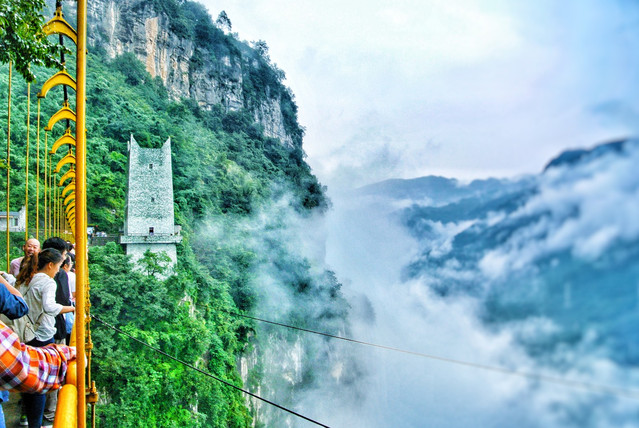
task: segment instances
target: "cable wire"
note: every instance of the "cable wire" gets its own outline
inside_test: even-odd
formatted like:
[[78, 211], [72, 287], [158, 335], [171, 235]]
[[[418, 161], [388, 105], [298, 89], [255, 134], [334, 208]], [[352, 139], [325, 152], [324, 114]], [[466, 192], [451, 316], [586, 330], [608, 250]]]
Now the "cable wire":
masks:
[[160, 354], [194, 370], [204, 375], [212, 378], [228, 386], [269, 404], [278, 408], [315, 424], [327, 428], [331, 428], [326, 425], [298, 413], [259, 396], [243, 389], [210, 373], [204, 371], [184, 361], [170, 355], [160, 349], [148, 344], [142, 340], [138, 339], [105, 321], [93, 314], [90, 314], [91, 318], [125, 336]]
[[627, 388], [574, 380], [553, 376], [520, 371], [503, 367], [493, 366], [476, 363], [429, 354], [411, 351], [335, 335], [285, 324], [247, 315], [220, 309], [220, 311], [232, 315], [287, 328], [359, 344], [398, 352], [459, 365], [523, 377], [534, 380], [548, 382], [589, 391], [603, 393], [632, 399], [639, 400], [639, 391]]

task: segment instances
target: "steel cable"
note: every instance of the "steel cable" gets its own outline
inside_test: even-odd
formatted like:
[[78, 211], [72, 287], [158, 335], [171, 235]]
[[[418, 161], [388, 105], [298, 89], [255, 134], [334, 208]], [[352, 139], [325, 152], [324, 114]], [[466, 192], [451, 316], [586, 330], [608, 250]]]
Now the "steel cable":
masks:
[[632, 399], [639, 400], [639, 391], [627, 388], [599, 384], [562, 378], [553, 376], [520, 371], [503, 367], [493, 366], [476, 363], [429, 354], [411, 351], [393, 347], [358, 340], [317, 331], [293, 326], [229, 311], [219, 310], [228, 314], [274, 325], [305, 332], [368, 346], [399, 352], [416, 356], [455, 364], [464, 366], [523, 377], [534, 380], [548, 382], [589, 391], [603, 393]]
[[231, 383], [202, 370], [184, 361], [170, 355], [160, 349], [148, 344], [142, 340], [138, 339], [92, 314], [91, 318], [125, 336], [160, 354], [194, 370], [204, 375], [212, 378], [228, 386], [264, 402], [315, 424], [327, 428], [331, 428], [326, 425], [273, 402], [241, 388]]

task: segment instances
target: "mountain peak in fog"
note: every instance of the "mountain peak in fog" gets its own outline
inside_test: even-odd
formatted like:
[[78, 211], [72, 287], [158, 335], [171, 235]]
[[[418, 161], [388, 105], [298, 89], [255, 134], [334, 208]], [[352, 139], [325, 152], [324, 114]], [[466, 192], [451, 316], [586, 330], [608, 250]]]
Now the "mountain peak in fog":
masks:
[[616, 153], [620, 152], [629, 145], [634, 145], [639, 144], [639, 139], [624, 139], [600, 144], [588, 149], [580, 149], [566, 150], [553, 159], [544, 167], [544, 172], [551, 168], [564, 165], [573, 165], [586, 159], [590, 160], [612, 152]]

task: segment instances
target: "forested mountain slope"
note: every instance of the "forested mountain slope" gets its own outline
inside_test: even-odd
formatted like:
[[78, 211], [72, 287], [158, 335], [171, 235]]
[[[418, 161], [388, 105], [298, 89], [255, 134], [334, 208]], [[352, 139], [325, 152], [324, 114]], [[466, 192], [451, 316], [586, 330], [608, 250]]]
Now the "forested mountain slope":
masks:
[[[94, 2], [88, 28], [92, 32], [87, 71], [88, 206], [89, 222], [110, 233], [118, 233], [124, 222], [128, 141], [131, 133], [143, 147], [157, 147], [171, 137], [176, 223], [182, 226], [183, 242], [178, 248], [178, 266], [176, 274], [162, 281], [163, 259], [147, 256], [136, 271], [117, 243], [90, 249], [91, 313], [164, 351], [236, 385], [258, 391], [281, 404], [295, 406], [299, 399], [296, 389], [312, 390], [337, 361], [327, 343], [297, 338], [286, 332], [268, 331], [231, 313], [257, 314], [265, 308], [278, 309], [269, 314], [281, 321], [330, 332], [346, 329], [347, 306], [335, 276], [322, 265], [321, 250], [306, 252], [301, 234], [328, 206], [324, 191], [304, 160], [302, 135], [292, 94], [282, 83], [284, 73], [271, 64], [262, 43], [259, 51], [216, 27], [202, 6], [193, 2], [149, 1]], [[285, 417], [258, 406], [235, 390], [177, 364], [94, 322], [91, 326], [94, 344], [92, 374], [102, 396], [98, 410], [100, 426], [194, 426], [219, 427], [276, 426]], [[191, 49], [186, 57], [189, 90], [182, 92], [168, 74], [150, 75], [148, 57], [131, 43], [100, 33], [106, 15], [94, 14], [101, 7], [117, 9], [119, 19], [109, 21], [115, 33], [139, 37], [139, 25], [158, 25], [154, 41], [172, 40]], [[26, 83], [13, 78], [14, 169], [11, 178], [16, 191], [11, 204], [18, 206], [23, 197], [26, 120]], [[42, 101], [42, 117], [49, 117], [60, 107], [54, 93]], [[37, 82], [31, 86], [31, 100], [52, 70], [36, 69]], [[67, 20], [74, 22], [74, 2], [63, 3]], [[0, 94], [7, 97], [7, 74], [1, 73]], [[30, 166], [30, 193], [35, 194], [35, 165]], [[278, 355], [277, 366], [267, 359], [284, 349], [290, 359]], [[57, 139], [63, 129], [54, 129], [48, 140]], [[66, 58], [72, 75], [75, 58]], [[219, 85], [225, 79], [237, 86]], [[271, 291], [279, 293], [275, 301]]]

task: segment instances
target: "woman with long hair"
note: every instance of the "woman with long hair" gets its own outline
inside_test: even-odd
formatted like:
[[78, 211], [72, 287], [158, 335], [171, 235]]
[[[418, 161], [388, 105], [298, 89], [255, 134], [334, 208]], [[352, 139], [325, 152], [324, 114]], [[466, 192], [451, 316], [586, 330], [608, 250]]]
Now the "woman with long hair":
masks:
[[[55, 302], [56, 284], [53, 278], [58, 272], [63, 261], [63, 255], [56, 249], [48, 248], [35, 255], [31, 256], [32, 260], [25, 260], [17, 279], [18, 288], [22, 293], [29, 308], [28, 316], [34, 327], [36, 337], [25, 344], [35, 347], [42, 347], [54, 343], [54, 335], [56, 331], [55, 316], [62, 313], [74, 312], [74, 307], [61, 305]], [[46, 396], [38, 393], [22, 393], [23, 401], [29, 427], [41, 427]]]
[[16, 277], [15, 286], [19, 287], [22, 285], [28, 285], [31, 280], [37, 271], [38, 259], [38, 255], [36, 252], [35, 254], [26, 256], [21, 261], [19, 273]]

